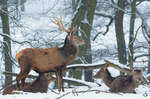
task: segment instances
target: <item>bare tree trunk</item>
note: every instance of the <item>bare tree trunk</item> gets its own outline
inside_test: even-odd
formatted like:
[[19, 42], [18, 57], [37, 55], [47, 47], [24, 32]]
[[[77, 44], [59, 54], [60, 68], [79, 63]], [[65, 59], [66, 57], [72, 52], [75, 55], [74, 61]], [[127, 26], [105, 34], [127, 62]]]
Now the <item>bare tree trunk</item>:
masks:
[[76, 4], [77, 4], [76, 0], [72, 0], [72, 5], [73, 13], [76, 9]]
[[[150, 73], [150, 61], [148, 63], [148, 73]], [[148, 55], [149, 53], [148, 59], [150, 60], [150, 49], [148, 49]], [[150, 48], [150, 42], [148, 42], [149, 46]]]
[[[115, 15], [115, 27], [117, 42], [118, 50], [118, 54], [119, 62], [123, 64], [126, 64], [127, 63], [126, 48], [124, 35], [123, 28], [123, 20], [124, 12], [118, 9], [117, 8]], [[125, 4], [126, 0], [118, 0], [118, 6], [122, 8], [123, 10], [125, 8]]]
[[129, 41], [129, 59], [130, 67], [133, 68], [133, 60], [134, 50], [133, 46], [134, 48], [134, 26], [136, 14], [136, 0], [133, 0], [131, 6], [132, 10], [131, 8], [132, 11], [130, 12], [132, 12], [130, 20], [130, 28]]
[[[81, 24], [81, 28], [84, 32], [85, 33], [86, 33], [87, 38], [85, 37], [83, 38], [87, 41], [86, 42], [85, 46], [83, 46], [83, 50], [80, 51], [83, 51], [82, 54], [84, 56], [87, 63], [92, 63], [91, 47], [91, 39], [90, 41], [92, 27], [94, 15], [95, 10], [96, 6], [96, 0], [88, 0], [90, 1], [86, 1], [85, 5], [89, 8], [86, 8], [87, 12], [85, 14], [85, 19], [83, 19], [88, 21], [88, 23], [85, 22]], [[85, 77], [85, 81], [93, 81], [92, 73], [93, 71], [91, 70], [87, 70], [89, 71], [84, 71]], [[87, 17], [86, 15], [87, 13]]]
[[[3, 50], [4, 48], [4, 55], [5, 67], [5, 71], [12, 72], [12, 64], [10, 56], [11, 54], [11, 42], [9, 37], [5, 36], [3, 38], [4, 41], [3, 46], [4, 44]], [[2, 30], [4, 34], [9, 35], [10, 35], [9, 23], [8, 12], [7, 0], [1, 0], [0, 2], [2, 5], [1, 17], [2, 23]], [[5, 76], [5, 85], [11, 84], [10, 83], [12, 80], [12, 76]]]
[[[78, 2], [82, 4], [78, 4], [80, 5], [79, 9], [77, 9], [78, 11], [74, 17], [72, 21], [72, 25], [71, 26], [73, 27], [78, 26], [76, 27], [80, 27], [80, 29], [81, 29], [83, 33], [82, 32], [82, 37], [85, 41], [86, 42], [85, 45], [80, 48], [80, 56], [86, 57], [85, 58], [86, 62], [88, 63], [92, 63], [91, 47], [90, 36], [91, 36], [91, 32], [93, 21], [94, 13], [96, 6], [96, 0], [82, 0]], [[88, 81], [93, 81], [92, 76], [92, 70], [88, 70], [90, 71], [86, 71], [84, 72], [85, 76], [85, 80]]]

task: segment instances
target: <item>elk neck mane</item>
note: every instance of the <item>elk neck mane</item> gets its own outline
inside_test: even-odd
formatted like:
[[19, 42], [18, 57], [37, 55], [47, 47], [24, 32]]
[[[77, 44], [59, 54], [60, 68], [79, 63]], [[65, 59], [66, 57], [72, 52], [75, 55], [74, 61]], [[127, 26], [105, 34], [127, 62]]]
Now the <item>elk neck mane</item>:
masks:
[[78, 49], [76, 45], [74, 44], [72, 43], [74, 42], [70, 42], [66, 36], [65, 41], [63, 47], [60, 48], [60, 51], [63, 56], [67, 58], [71, 57], [69, 56], [73, 56], [77, 54], [78, 54]]
[[[110, 85], [111, 83], [115, 78], [111, 76], [110, 72], [109, 72], [107, 68], [106, 71], [107, 72], [105, 76], [107, 78], [102, 80], [104, 80], [104, 82], [108, 82]], [[108, 84], [108, 86], [109, 86], [109, 85]]]

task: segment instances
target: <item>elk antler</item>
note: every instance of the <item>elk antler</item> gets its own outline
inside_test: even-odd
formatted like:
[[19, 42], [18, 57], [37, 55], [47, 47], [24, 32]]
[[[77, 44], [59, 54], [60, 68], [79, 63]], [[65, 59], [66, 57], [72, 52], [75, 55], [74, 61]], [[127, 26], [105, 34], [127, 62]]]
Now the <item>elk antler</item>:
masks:
[[78, 30], [75, 26], [72, 30], [72, 32], [77, 32]]
[[71, 31], [66, 29], [65, 29], [62, 23], [62, 17], [58, 18], [53, 18], [51, 21], [55, 24], [63, 31], [69, 33]]

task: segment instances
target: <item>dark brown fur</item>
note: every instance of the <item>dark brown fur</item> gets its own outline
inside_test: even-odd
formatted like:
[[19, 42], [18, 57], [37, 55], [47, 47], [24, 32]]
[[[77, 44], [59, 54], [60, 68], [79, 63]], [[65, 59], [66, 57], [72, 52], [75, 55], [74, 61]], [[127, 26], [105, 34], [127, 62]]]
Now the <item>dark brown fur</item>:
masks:
[[128, 93], [132, 93], [136, 92], [134, 91], [135, 89], [138, 85], [137, 79], [140, 78], [142, 78], [142, 71], [140, 70], [133, 70], [131, 74], [131, 75], [124, 76], [124, 75], [119, 76], [114, 78], [115, 77], [112, 77], [107, 68], [107, 66], [102, 68], [96, 73], [97, 74], [92, 77], [97, 78], [101, 78], [106, 85], [110, 88], [110, 92], [115, 92], [113, 93], [120, 92]]
[[[49, 83], [55, 80], [55, 78], [53, 78], [51, 74], [45, 74], [45, 75], [42, 73], [40, 74], [39, 75], [36, 79], [36, 80], [30, 83], [25, 83], [24, 86], [21, 90], [21, 91], [28, 92], [36, 93], [37, 92], [46, 93], [47, 92]], [[17, 90], [17, 85], [15, 84], [10, 86], [8, 86], [5, 90], [4, 88], [3, 95], [9, 94], [13, 94], [13, 91]]]
[[114, 92], [114, 93], [118, 92], [131, 93], [135, 93], [135, 89], [139, 84], [137, 80], [140, 78], [141, 80], [142, 76], [142, 72], [138, 72], [135, 70], [133, 71], [132, 71], [131, 75], [124, 76], [120, 76], [118, 77], [114, 80], [113, 81], [110, 86], [110, 92]]
[[[12, 94], [13, 94], [13, 91], [17, 90], [17, 86], [18, 85], [14, 84], [12, 85], [11, 85], [4, 89], [3, 94], [3, 95]], [[24, 86], [25, 87], [30, 85], [32, 83], [25, 83]]]
[[[46, 72], [55, 71], [56, 74], [58, 87], [59, 91], [64, 90], [63, 88], [62, 81], [62, 70], [76, 58], [78, 54], [78, 45], [82, 45], [84, 42], [83, 40], [73, 34], [69, 33], [66, 37], [64, 46], [61, 48], [56, 47], [52, 48], [43, 49], [37, 48], [28, 48], [23, 50], [16, 54], [16, 59], [17, 59], [20, 66], [21, 70], [18, 76], [17, 77], [17, 85], [19, 89], [24, 86], [24, 83], [27, 76], [31, 69], [39, 73], [44, 72], [42, 73]], [[20, 81], [21, 81], [21, 85], [20, 87], [20, 83], [19, 85]]]

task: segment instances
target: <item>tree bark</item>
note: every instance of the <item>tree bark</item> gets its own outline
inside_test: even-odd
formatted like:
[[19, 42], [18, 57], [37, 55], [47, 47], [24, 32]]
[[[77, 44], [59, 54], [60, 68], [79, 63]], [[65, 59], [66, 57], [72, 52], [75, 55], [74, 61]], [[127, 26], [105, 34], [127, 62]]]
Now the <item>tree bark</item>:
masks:
[[[150, 61], [148, 63], [148, 73], [150, 73]], [[150, 60], [150, 48], [148, 50], [148, 59]], [[148, 42], [149, 46], [150, 47], [150, 42]]]
[[[78, 11], [74, 17], [72, 21], [71, 27], [75, 27], [76, 26], [82, 30], [82, 37], [85, 41], [85, 45], [83, 45], [80, 49], [80, 56], [83, 56], [84, 57], [86, 62], [88, 63], [92, 63], [91, 47], [90, 36], [91, 38], [91, 32], [93, 21], [94, 13], [96, 6], [96, 0], [82, 0], [78, 2], [82, 4], [78, 4], [80, 5], [79, 9], [77, 9]], [[92, 70], [88, 70], [90, 71], [86, 71], [84, 72], [85, 76], [86, 77], [84, 77], [86, 81], [93, 81], [92, 76]]]
[[[123, 29], [123, 22], [124, 12], [118, 9], [117, 8], [115, 15], [115, 27], [117, 42], [118, 50], [118, 54], [119, 62], [123, 64], [126, 64], [127, 62], [126, 47], [125, 43], [125, 39]], [[123, 10], [125, 7], [126, 0], [118, 0], [118, 6], [122, 8]]]
[[134, 50], [133, 46], [134, 48], [134, 26], [136, 15], [136, 0], [133, 0], [131, 6], [131, 12], [132, 12], [130, 20], [130, 28], [129, 41], [129, 58], [130, 68], [133, 68], [133, 60]]
[[[4, 48], [3, 46], [4, 52], [4, 57], [5, 71], [12, 72], [12, 64], [10, 56], [11, 54], [11, 42], [9, 37], [5, 36], [3, 38], [4, 44], [3, 42]], [[1, 0], [0, 2], [2, 5], [1, 17], [2, 23], [2, 30], [4, 34], [9, 35], [10, 35], [9, 20], [8, 15], [8, 11], [7, 0]], [[5, 85], [11, 84], [10, 83], [12, 80], [12, 76], [7, 76], [6, 74], [5, 79]]]

